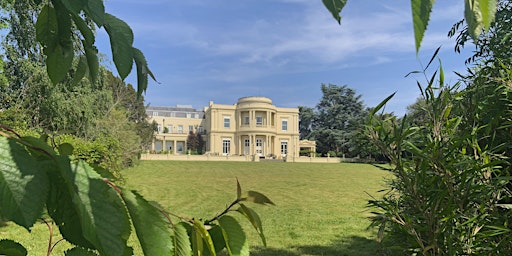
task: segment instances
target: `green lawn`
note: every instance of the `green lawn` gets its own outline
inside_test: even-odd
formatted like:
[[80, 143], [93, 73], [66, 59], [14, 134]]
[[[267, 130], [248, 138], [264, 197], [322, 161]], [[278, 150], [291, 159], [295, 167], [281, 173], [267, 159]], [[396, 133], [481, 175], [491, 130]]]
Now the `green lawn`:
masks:
[[[276, 255], [285, 256], [308, 255], [379, 255], [379, 244], [375, 242], [375, 230], [367, 230], [369, 210], [364, 207], [369, 197], [366, 193], [377, 196], [377, 191], [383, 188], [384, 178], [389, 174], [376, 167], [364, 164], [337, 164], [242, 162], [191, 162], [169, 161], [143, 161], [140, 165], [124, 171], [126, 186], [137, 190], [149, 200], [157, 201], [169, 211], [179, 215], [198, 218], [212, 218], [236, 197], [236, 179], [238, 178], [243, 190], [255, 190], [263, 193], [272, 199], [276, 206], [250, 205], [260, 214], [269, 247], [263, 248], [258, 236], [248, 223], [242, 222], [251, 243], [251, 255]], [[42, 225], [38, 225], [31, 235], [11, 226], [0, 229], [0, 238], [8, 237], [18, 239], [23, 239], [22, 244], [30, 248], [42, 246], [43, 250], [38, 249], [42, 256], [47, 242], [47, 233]]]

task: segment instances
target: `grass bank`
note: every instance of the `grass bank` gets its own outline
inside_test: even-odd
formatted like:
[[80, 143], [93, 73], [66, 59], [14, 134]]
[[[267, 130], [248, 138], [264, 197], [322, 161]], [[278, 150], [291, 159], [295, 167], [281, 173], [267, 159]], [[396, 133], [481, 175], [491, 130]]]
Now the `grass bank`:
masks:
[[[137, 190], [149, 200], [157, 201], [170, 212], [183, 216], [199, 218], [212, 218], [236, 197], [236, 179], [238, 178], [243, 190], [255, 190], [263, 193], [273, 200], [275, 207], [251, 205], [259, 214], [262, 219], [268, 247], [263, 248], [258, 236], [248, 223], [242, 222], [251, 243], [251, 255], [264, 256], [333, 255], [379, 255], [379, 244], [375, 242], [375, 230], [367, 230], [369, 211], [364, 207], [369, 197], [366, 193], [377, 195], [377, 191], [383, 188], [383, 180], [387, 173], [372, 165], [347, 163], [335, 164], [261, 162], [206, 162], [174, 161], [142, 161], [138, 166], [123, 171], [127, 187]], [[0, 238], [7, 238], [19, 241], [35, 255], [44, 255], [48, 239], [48, 233], [44, 224], [37, 224], [31, 234], [11, 224], [0, 229]], [[69, 245], [59, 244], [53, 255], [62, 255], [61, 251]], [[60, 239], [56, 233], [54, 241]]]

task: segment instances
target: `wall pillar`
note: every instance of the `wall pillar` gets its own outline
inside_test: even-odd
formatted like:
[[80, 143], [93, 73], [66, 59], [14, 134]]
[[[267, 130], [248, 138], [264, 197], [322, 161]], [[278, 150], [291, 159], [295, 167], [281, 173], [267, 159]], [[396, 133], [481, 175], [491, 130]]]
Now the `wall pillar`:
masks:
[[177, 143], [176, 138], [173, 142], [173, 154], [176, 155], [177, 153]]

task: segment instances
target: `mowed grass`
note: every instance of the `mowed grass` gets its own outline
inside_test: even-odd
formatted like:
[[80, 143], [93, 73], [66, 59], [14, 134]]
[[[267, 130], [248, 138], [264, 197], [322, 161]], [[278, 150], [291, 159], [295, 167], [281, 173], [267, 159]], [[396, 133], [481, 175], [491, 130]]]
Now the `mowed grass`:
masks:
[[[240, 220], [248, 236], [251, 247], [251, 255], [272, 256], [325, 255], [378, 255], [381, 247], [375, 240], [375, 230], [368, 230], [370, 210], [365, 207], [370, 195], [378, 197], [388, 173], [372, 165], [343, 163], [336, 164], [262, 162], [202, 162], [168, 161], [142, 161], [138, 166], [123, 171], [125, 186], [138, 191], [147, 199], [159, 202], [163, 207], [174, 214], [201, 219], [210, 219], [221, 211], [236, 198], [236, 179], [238, 179], [244, 191], [253, 190], [266, 194], [277, 206], [248, 205], [258, 212], [262, 220], [268, 246], [264, 248], [259, 237], [250, 224], [237, 213], [230, 213]], [[30, 233], [12, 224], [0, 229], [0, 239], [5, 238], [17, 240], [29, 249], [29, 255], [45, 255], [48, 238], [48, 232], [44, 224], [37, 224]], [[60, 255], [69, 245], [62, 243], [57, 246], [54, 255]], [[140, 247], [131, 239], [136, 255], [141, 255]], [[59, 235], [55, 234], [54, 242], [59, 239]]]

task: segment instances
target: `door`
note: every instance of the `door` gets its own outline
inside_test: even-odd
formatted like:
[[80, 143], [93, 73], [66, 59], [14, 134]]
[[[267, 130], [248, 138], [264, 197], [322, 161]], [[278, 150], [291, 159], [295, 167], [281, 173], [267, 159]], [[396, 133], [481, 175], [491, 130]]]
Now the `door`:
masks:
[[264, 156], [263, 147], [263, 140], [261, 138], [257, 138], [256, 141], [256, 146], [255, 150], [257, 155], [260, 157]]

